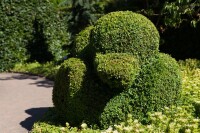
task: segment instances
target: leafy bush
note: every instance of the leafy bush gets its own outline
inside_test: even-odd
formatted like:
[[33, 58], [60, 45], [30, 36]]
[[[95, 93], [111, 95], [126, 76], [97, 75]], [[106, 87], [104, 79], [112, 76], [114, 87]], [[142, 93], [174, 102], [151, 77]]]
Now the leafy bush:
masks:
[[167, 107], [166, 106], [163, 110], [163, 112], [152, 112], [148, 114], [149, 118], [150, 118], [150, 122], [148, 125], [144, 125], [140, 123], [137, 119], [134, 120], [130, 114], [128, 115], [127, 120], [123, 122], [118, 125], [111, 126], [106, 130], [103, 132], [101, 133], [112, 133], [116, 132], [135, 133], [181, 133], [197, 133], [200, 131], [199, 126], [199, 119], [192, 116], [191, 112], [189, 111], [191, 107], [186, 107], [182, 106], [178, 107], [173, 106], [169, 108]]
[[116, 12], [110, 13], [100, 18], [95, 25], [91, 35], [91, 42], [94, 46], [97, 52], [100, 52], [104, 54], [107, 53], [130, 53], [144, 60], [145, 59], [154, 55], [158, 52], [159, 40], [159, 34], [152, 22], [145, 17], [139, 14], [128, 11], [124, 11], [126, 12]]
[[132, 55], [120, 53], [111, 53], [109, 54], [97, 54], [95, 60], [95, 64], [97, 72], [97, 75], [100, 77], [101, 81], [109, 85], [110, 88], [117, 88], [119, 89], [126, 88], [130, 88], [139, 72], [139, 65], [138, 60], [133, 57]]
[[69, 33], [67, 32], [66, 19], [61, 12], [56, 10], [52, 4], [47, 0], [39, 1], [41, 0], [30, 0], [32, 1], [24, 0], [2, 0], [0, 4], [0, 17], [2, 18], [0, 21], [0, 60], [1, 64], [0, 67], [0, 71], [6, 70], [14, 66], [15, 63], [23, 62], [29, 59], [32, 61], [37, 60], [41, 62], [53, 59], [57, 61], [61, 59], [63, 56], [68, 54], [68, 51], [63, 47], [68, 45], [69, 39]]
[[10, 1], [2, 0], [0, 4], [0, 18], [1, 16], [0, 25], [0, 63], [1, 61], [0, 67], [0, 71], [3, 71], [8, 69], [14, 66], [14, 63], [26, 60], [27, 58], [25, 55], [26, 52], [25, 45], [27, 42], [27, 40], [25, 40], [30, 38], [30, 30], [32, 27], [31, 19], [30, 19], [34, 14], [29, 10], [32, 10], [32, 8], [27, 8], [27, 6], [26, 2], [12, 1]]

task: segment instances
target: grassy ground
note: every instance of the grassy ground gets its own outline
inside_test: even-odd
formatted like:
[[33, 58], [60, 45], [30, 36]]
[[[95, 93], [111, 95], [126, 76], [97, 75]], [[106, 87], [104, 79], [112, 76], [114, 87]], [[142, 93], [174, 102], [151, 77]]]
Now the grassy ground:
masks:
[[41, 64], [37, 62], [33, 62], [35, 63], [29, 63], [23, 64], [19, 63], [21, 64], [16, 64], [14, 68], [10, 71], [15, 72], [27, 73], [37, 75], [46, 77], [50, 79], [54, 80], [55, 76], [56, 73], [60, 66], [59, 65], [55, 65], [53, 62], [49, 62], [45, 64]]
[[[179, 61], [180, 67], [182, 71], [183, 86], [182, 95], [181, 99], [182, 103], [179, 107], [165, 107], [162, 112], [153, 112], [149, 113], [149, 117], [152, 121], [147, 125], [140, 124], [137, 120], [133, 120], [130, 115], [130, 117], [127, 121], [123, 122], [119, 125], [112, 125], [106, 130], [95, 129], [89, 126], [85, 122], [78, 127], [70, 127], [69, 123], [61, 122], [59, 117], [55, 114], [54, 108], [50, 108], [46, 114], [40, 121], [35, 123], [33, 128], [32, 133], [53, 133], [51, 132], [60, 133], [74, 133], [78, 132], [83, 133], [138, 133], [180, 133], [200, 133], [200, 119], [198, 119], [200, 116], [200, 61], [196, 60], [189, 59], [185, 61]], [[34, 63], [28, 64], [23, 65], [18, 63], [12, 71], [25, 72], [29, 72], [33, 74], [37, 74], [49, 77], [54, 78], [56, 72], [59, 68], [59, 66], [56, 66], [52, 63], [48, 63], [42, 65], [38, 63]]]

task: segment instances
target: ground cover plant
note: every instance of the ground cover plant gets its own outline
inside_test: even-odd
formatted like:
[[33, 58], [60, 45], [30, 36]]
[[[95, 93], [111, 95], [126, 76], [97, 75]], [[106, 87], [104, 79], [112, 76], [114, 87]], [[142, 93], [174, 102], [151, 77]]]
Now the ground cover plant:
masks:
[[100, 18], [93, 27], [80, 33], [80, 36], [85, 35], [85, 40], [83, 44], [88, 42], [88, 44], [76, 52], [86, 55], [90, 54], [90, 58], [79, 57], [77, 53], [77, 58], [69, 58], [63, 62], [56, 76], [53, 92], [53, 101], [55, 109], [62, 119], [70, 123], [70, 125], [77, 126], [83, 121], [91, 125], [105, 129], [109, 127], [109, 125], [119, 124], [121, 122], [126, 120], [129, 114], [143, 124], [150, 122], [147, 113], [153, 111], [160, 111], [165, 106], [177, 105], [179, 101], [181, 89], [181, 77], [179, 68], [177, 62], [170, 56], [159, 52], [158, 48], [160, 39], [158, 31], [152, 22], [143, 15], [127, 11], [119, 11], [110, 13]]

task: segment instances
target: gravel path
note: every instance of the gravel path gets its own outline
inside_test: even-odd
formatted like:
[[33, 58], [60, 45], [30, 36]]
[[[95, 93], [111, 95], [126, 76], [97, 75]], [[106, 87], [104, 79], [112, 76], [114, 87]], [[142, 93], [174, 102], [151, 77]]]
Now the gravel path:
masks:
[[53, 82], [44, 78], [43, 78], [36, 76], [32, 76], [24, 74], [10, 73], [0, 73], [0, 133], [26, 133], [31, 130], [33, 123], [45, 113], [48, 109], [48, 107], [52, 107], [53, 106], [52, 101], [52, 94]]

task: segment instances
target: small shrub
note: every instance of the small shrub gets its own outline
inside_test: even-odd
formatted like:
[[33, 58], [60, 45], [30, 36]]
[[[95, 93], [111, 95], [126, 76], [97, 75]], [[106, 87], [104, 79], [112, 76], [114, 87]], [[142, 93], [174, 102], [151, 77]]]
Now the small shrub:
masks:
[[95, 60], [95, 64], [97, 72], [97, 74], [104, 83], [108, 84], [110, 88], [127, 88], [131, 87], [132, 84], [136, 77], [139, 72], [139, 65], [138, 60], [133, 57], [132, 55], [119, 53], [111, 53], [109, 54], [97, 54]]
[[159, 38], [160, 40], [159, 34], [157, 30], [151, 21], [142, 15], [128, 11], [120, 12], [121, 11], [117, 12], [110, 13], [102, 17], [98, 20], [94, 26], [94, 28], [92, 31], [91, 38], [91, 42], [94, 46], [96, 51], [104, 54], [107, 53], [130, 53], [139, 58], [145, 60], [150, 57], [154, 56], [158, 51], [159, 43]]

